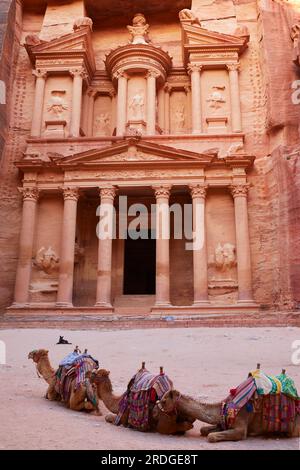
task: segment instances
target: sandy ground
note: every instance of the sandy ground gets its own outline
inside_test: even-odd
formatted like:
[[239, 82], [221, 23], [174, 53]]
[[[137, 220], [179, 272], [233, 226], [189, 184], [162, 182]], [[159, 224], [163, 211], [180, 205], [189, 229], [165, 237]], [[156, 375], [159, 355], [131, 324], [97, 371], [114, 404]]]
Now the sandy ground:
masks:
[[212, 401], [224, 398], [230, 388], [239, 384], [251, 369], [255, 368], [257, 362], [261, 362], [264, 372], [278, 374], [285, 367], [300, 389], [300, 367], [291, 363], [291, 343], [300, 337], [300, 331], [296, 328], [215, 328], [176, 329], [117, 331], [90, 331], [24, 330], [0, 330], [0, 340], [5, 341], [7, 349], [7, 364], [0, 367], [0, 449], [173, 449], [299, 449], [299, 439], [252, 438], [236, 443], [226, 442], [210, 445], [205, 438], [199, 436], [199, 422], [184, 436], [177, 437], [141, 433], [106, 423], [103, 417], [90, 416], [82, 412], [73, 412], [58, 403], [46, 401], [43, 397], [47, 385], [37, 377], [33, 363], [26, 358], [30, 349], [49, 348], [51, 362], [55, 366], [74, 346], [55, 346], [60, 333], [83, 349], [88, 348], [89, 352], [100, 360], [100, 365], [110, 370], [115, 393], [123, 392], [129, 379], [144, 360], [151, 371], [158, 371], [161, 364], [181, 392]]

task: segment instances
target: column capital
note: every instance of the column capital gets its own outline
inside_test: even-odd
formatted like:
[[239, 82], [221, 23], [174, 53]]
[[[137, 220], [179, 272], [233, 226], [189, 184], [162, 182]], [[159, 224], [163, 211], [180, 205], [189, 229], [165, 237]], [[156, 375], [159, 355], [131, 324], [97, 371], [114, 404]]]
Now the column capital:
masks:
[[236, 63], [230, 63], [226, 64], [226, 67], [228, 71], [237, 71], [237, 73], [240, 69], [240, 63], [238, 62], [234, 62]]
[[119, 70], [113, 73], [113, 78], [114, 78], [118, 80], [121, 78], [123, 78], [128, 79], [128, 75], [125, 71], [121, 69], [122, 70]]
[[116, 90], [112, 90], [108, 91], [108, 95], [110, 98], [114, 98], [118, 95], [117, 94]]
[[82, 67], [78, 67], [80, 68], [74, 68], [69, 70], [70, 75], [74, 78], [74, 77], [78, 76], [84, 79], [88, 76], [87, 75], [85, 71]]
[[165, 198], [169, 198], [170, 196], [172, 185], [155, 185], [151, 187], [154, 191], [156, 199], [157, 198], [163, 197]]
[[88, 87], [87, 91], [87, 95], [90, 97], [94, 98], [95, 96], [98, 92], [98, 90], [91, 87]]
[[32, 75], [33, 75], [37, 78], [41, 78], [46, 79], [48, 74], [49, 73], [45, 70], [41, 69], [34, 69], [36, 70], [32, 70]]
[[22, 194], [23, 198], [23, 201], [30, 201], [37, 202], [39, 197], [39, 192], [38, 188], [34, 187], [22, 187], [24, 188], [19, 188], [19, 190]]
[[80, 195], [79, 193], [79, 189], [76, 187], [63, 187], [62, 189], [64, 200], [69, 200], [78, 201]]
[[185, 85], [184, 88], [185, 93], [187, 94], [191, 93], [191, 85]]
[[154, 70], [149, 70], [147, 73], [147, 78], [153, 78], [157, 79], [160, 75], [160, 73], [158, 71]]
[[205, 199], [206, 198], [208, 185], [195, 183], [196, 184], [190, 184], [189, 187], [192, 199], [197, 198], [201, 198]]
[[102, 200], [103, 198], [108, 199], [109, 199], [113, 201], [117, 193], [117, 188], [113, 187], [99, 187], [99, 194]]
[[202, 67], [203, 69], [203, 65], [199, 64], [197, 64], [189, 63], [187, 69], [189, 74], [190, 74], [194, 72], [199, 72], [200, 74]]
[[235, 184], [229, 186], [233, 198], [240, 197], [247, 197], [249, 186], [249, 184], [238, 184], [234, 185]]

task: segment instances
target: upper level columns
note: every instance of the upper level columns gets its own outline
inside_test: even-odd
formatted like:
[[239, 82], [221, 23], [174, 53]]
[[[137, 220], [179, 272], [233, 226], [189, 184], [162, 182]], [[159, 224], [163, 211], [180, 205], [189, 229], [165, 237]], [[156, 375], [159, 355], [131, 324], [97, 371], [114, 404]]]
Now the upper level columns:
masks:
[[247, 200], [248, 184], [231, 185], [231, 191], [234, 199], [235, 215], [236, 240], [237, 262], [238, 280], [239, 292], [238, 297], [239, 301], [253, 301], [252, 288], [251, 261], [249, 233]]
[[201, 70], [202, 66], [197, 64], [189, 64], [188, 69], [191, 76], [192, 101], [192, 134], [198, 134], [202, 132], [202, 123], [201, 100]]
[[82, 96], [82, 90], [84, 73], [83, 69], [74, 69], [69, 72], [73, 77], [72, 103], [71, 115], [70, 132], [71, 137], [79, 137], [80, 135], [81, 112]]
[[79, 192], [77, 188], [71, 188], [67, 187], [63, 189], [64, 203], [64, 207], [61, 239], [60, 262], [59, 282], [57, 298], [57, 307], [72, 307], [73, 287], [74, 266], [75, 244], [76, 227], [77, 207], [77, 203], [79, 196]]
[[164, 130], [165, 134], [170, 134], [170, 102], [171, 88], [169, 84], [166, 84], [164, 87], [165, 94], [164, 109]]
[[45, 88], [46, 80], [47, 76], [47, 72], [43, 70], [38, 69], [33, 71], [33, 75], [36, 75], [35, 93], [33, 111], [32, 117], [31, 132], [31, 137], [40, 137], [41, 135], [42, 120]]
[[157, 72], [150, 70], [147, 75], [147, 135], [154, 135], [156, 128], [156, 79], [160, 76]]
[[240, 102], [239, 79], [239, 63], [234, 63], [232, 64], [227, 64], [227, 68], [229, 73], [230, 91], [231, 103], [231, 108], [232, 130], [234, 132], [242, 132], [242, 126], [241, 115]]
[[29, 289], [31, 273], [33, 249], [34, 235], [37, 203], [39, 194], [37, 188], [22, 188], [23, 198], [23, 207], [21, 228], [20, 232], [19, 253], [14, 295], [14, 306], [23, 307], [29, 303]]
[[121, 136], [125, 134], [127, 119], [127, 92], [128, 78], [126, 72], [117, 72], [116, 77], [117, 75], [118, 83], [117, 108], [117, 136]]

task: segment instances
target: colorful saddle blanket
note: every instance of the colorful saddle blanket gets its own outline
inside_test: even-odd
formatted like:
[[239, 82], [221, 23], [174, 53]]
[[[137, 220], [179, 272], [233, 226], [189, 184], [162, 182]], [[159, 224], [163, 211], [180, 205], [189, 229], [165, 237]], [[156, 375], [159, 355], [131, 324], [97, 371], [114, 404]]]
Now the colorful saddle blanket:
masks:
[[67, 356], [61, 363], [56, 373], [55, 391], [62, 397], [63, 402], [68, 402], [71, 392], [71, 386], [75, 378], [75, 389], [81, 384], [85, 385], [87, 392], [88, 399], [96, 406], [97, 404], [97, 397], [94, 388], [88, 379], [86, 379], [86, 373], [99, 367], [98, 361], [86, 354], [79, 354], [73, 353]]
[[127, 389], [122, 398], [119, 408], [119, 412], [116, 419], [116, 424], [119, 425], [122, 417], [126, 411], [128, 414], [128, 426], [143, 431], [149, 430], [150, 424], [149, 422], [151, 411], [156, 401], [162, 398], [165, 393], [173, 388], [173, 384], [166, 374], [162, 374], [158, 375], [152, 374], [146, 370], [142, 370], [137, 373], [130, 381]]
[[263, 427], [266, 432], [287, 432], [294, 420], [297, 414], [300, 414], [300, 398], [298, 394], [293, 380], [285, 374], [281, 374], [277, 376], [270, 376], [257, 369], [249, 374], [249, 377], [236, 388], [230, 390], [230, 394], [224, 401], [222, 407], [222, 426], [225, 430], [231, 428], [240, 410], [245, 406], [248, 412], [258, 412], [258, 398], [262, 397], [261, 405], [263, 408]]

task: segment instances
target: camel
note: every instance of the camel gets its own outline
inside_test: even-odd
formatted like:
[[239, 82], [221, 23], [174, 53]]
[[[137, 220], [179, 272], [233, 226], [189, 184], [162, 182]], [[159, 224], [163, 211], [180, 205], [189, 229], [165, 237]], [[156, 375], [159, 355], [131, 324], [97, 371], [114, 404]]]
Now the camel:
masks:
[[[44, 349], [31, 351], [28, 355], [28, 359], [32, 359], [36, 364], [38, 375], [42, 376], [49, 386], [46, 393], [45, 398], [51, 401], [62, 401], [62, 396], [55, 390], [56, 378], [56, 372], [51, 365], [48, 356], [49, 351]], [[95, 394], [96, 398], [96, 404], [94, 404], [88, 399], [87, 388], [86, 384], [82, 383], [75, 387], [75, 378], [70, 388], [70, 397], [65, 403], [68, 408], [75, 411], [79, 411], [84, 410], [90, 412], [99, 416], [101, 413], [99, 409], [99, 402], [97, 394]]]
[[[161, 434], [182, 434], [193, 428], [193, 424], [194, 419], [190, 419], [182, 420], [180, 415], [172, 410], [167, 412], [161, 411], [155, 404], [151, 411], [150, 420], [150, 431], [155, 431]], [[124, 394], [119, 396], [114, 394], [112, 384], [109, 375], [110, 375], [110, 371], [103, 369], [97, 371], [93, 371], [90, 375], [91, 382], [96, 384], [99, 398], [101, 399], [106, 407], [111, 413], [104, 418], [109, 423], [114, 424], [119, 411], [119, 407]], [[119, 424], [123, 425], [124, 427], [128, 427], [128, 412], [125, 412], [122, 416]]]
[[[258, 436], [266, 434], [262, 427], [262, 397], [258, 397], [257, 408], [258, 412], [249, 413], [245, 406], [241, 408], [231, 428], [226, 430], [222, 426], [222, 420], [221, 413], [223, 402], [211, 403], [204, 403], [189, 396], [180, 394], [177, 390], [171, 390], [165, 394], [158, 404], [159, 408], [167, 413], [175, 408], [180, 414], [188, 419], [197, 419], [210, 425], [208, 426], [203, 426], [200, 431], [202, 436], [206, 436], [209, 442], [232, 441], [244, 440], [249, 436]], [[287, 437], [300, 437], [300, 415], [297, 415], [294, 423]]]

